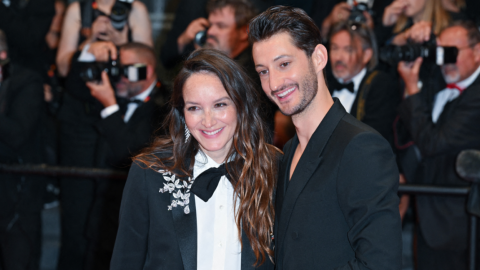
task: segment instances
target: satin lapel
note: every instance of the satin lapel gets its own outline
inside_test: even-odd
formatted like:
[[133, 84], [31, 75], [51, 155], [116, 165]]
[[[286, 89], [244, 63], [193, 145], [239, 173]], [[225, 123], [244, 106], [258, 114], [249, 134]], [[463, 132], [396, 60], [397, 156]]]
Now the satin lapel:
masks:
[[[190, 214], [184, 214], [184, 208], [180, 206], [173, 207], [172, 212], [175, 230], [178, 241], [179, 246], [184, 267], [185, 270], [197, 270], [197, 233], [196, 212], [195, 199], [192, 193], [189, 203]], [[171, 201], [175, 199], [172, 192], [171, 196]]]
[[[321, 155], [324, 148], [337, 125], [346, 112], [338, 99], [334, 98], [335, 102], [312, 136], [306, 147], [304, 152], [297, 165], [291, 179], [285, 194], [281, 211], [281, 218], [279, 219], [278, 234], [277, 239], [284, 239], [284, 238], [289, 221], [297, 199], [312, 176], [316, 169], [321, 163], [323, 159]], [[298, 140], [292, 142], [291, 151], [295, 151], [298, 144]], [[286, 164], [286, 166], [290, 166], [290, 164]]]

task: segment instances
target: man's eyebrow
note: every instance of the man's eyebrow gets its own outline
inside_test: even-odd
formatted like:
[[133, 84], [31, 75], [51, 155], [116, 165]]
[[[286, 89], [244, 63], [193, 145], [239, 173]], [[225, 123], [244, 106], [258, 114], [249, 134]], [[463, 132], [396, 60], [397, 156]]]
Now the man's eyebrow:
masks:
[[[288, 57], [290, 56], [288, 55], [280, 55], [276, 57], [273, 59], [273, 62], [275, 62], [283, 58]], [[255, 68], [259, 67], [263, 67], [265, 65], [260, 64], [256, 64], [258, 65], [255, 65]]]

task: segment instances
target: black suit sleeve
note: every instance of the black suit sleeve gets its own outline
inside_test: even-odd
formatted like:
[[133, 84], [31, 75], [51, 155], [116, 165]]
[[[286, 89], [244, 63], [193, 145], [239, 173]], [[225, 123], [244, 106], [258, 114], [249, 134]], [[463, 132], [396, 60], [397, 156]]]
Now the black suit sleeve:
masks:
[[133, 163], [129, 173], [127, 181], [124, 189], [120, 212], [119, 226], [113, 254], [110, 269], [121, 270], [121, 269], [130, 270], [139, 270], [144, 269], [148, 247], [149, 223], [150, 218], [149, 216], [148, 195], [146, 181], [146, 169], [135, 163]]
[[[384, 139], [373, 133], [362, 133], [353, 138], [345, 150], [339, 168], [337, 184], [337, 192], [341, 209], [350, 228], [348, 238], [356, 258], [345, 265], [335, 269], [339, 270], [354, 269], [380, 269], [384, 270], [393, 269], [397, 270], [402, 268], [402, 251], [401, 224], [398, 206], [400, 201], [397, 192], [399, 181], [399, 175], [394, 156]], [[352, 178], [352, 172], [357, 173]]]
[[8, 91], [13, 97], [9, 102], [8, 107], [10, 108], [6, 114], [0, 114], [0, 140], [15, 150], [21, 148], [38, 128], [38, 124], [41, 119], [41, 116], [44, 109], [43, 92], [43, 86], [41, 78], [32, 73], [21, 73], [28, 76], [22, 79], [27, 79], [28, 83], [22, 83], [17, 85], [19, 77], [15, 77], [15, 81], [10, 81], [10, 87], [16, 87]]
[[476, 142], [478, 142], [478, 123], [480, 123], [480, 116], [478, 104], [480, 104], [480, 96], [478, 93], [479, 88], [467, 89], [463, 94], [462, 101], [456, 106], [454, 111], [449, 115], [447, 120], [433, 124], [429, 110], [425, 109], [424, 103], [420, 93], [409, 97], [403, 101], [399, 108], [399, 115], [412, 136], [416, 146], [418, 147], [424, 157], [433, 156], [456, 152], [472, 147], [476, 147]]
[[371, 86], [371, 89], [366, 100], [365, 109], [365, 116], [362, 122], [363, 122], [376, 130], [386, 139], [391, 142], [393, 141], [393, 123], [396, 116], [396, 109], [400, 102], [400, 94], [397, 81], [393, 78], [384, 74], [375, 79]]
[[[128, 125], [123, 120], [119, 111], [99, 121], [96, 125], [99, 132], [109, 145], [112, 152], [109, 156], [110, 162], [114, 164], [123, 161], [122, 159], [129, 158], [147, 145], [151, 136], [153, 127], [151, 119], [152, 115], [147, 115], [139, 122], [132, 125]], [[111, 160], [111, 158], [118, 159], [116, 160]], [[130, 121], [134, 121], [131, 118]]]

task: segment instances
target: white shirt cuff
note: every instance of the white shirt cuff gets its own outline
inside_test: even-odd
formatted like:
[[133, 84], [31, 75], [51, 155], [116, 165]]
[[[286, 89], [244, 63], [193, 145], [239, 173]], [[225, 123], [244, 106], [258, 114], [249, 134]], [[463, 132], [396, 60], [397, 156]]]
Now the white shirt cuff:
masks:
[[86, 44], [83, 48], [81, 53], [79, 57], [78, 56], [78, 61], [81, 62], [94, 62], [96, 60], [94, 55], [93, 54], [88, 52], [89, 48], [90, 48], [90, 44]]
[[114, 105], [109, 106], [103, 109], [100, 113], [102, 119], [104, 119], [116, 112], [119, 111], [119, 107], [118, 104], [114, 104]]

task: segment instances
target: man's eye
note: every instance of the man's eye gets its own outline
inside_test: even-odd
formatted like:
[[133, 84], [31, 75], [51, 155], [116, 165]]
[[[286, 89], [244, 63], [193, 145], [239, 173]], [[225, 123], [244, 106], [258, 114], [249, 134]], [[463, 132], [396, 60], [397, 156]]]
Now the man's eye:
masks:
[[290, 63], [289, 62], [285, 62], [280, 65], [282, 67], [287, 67]]

